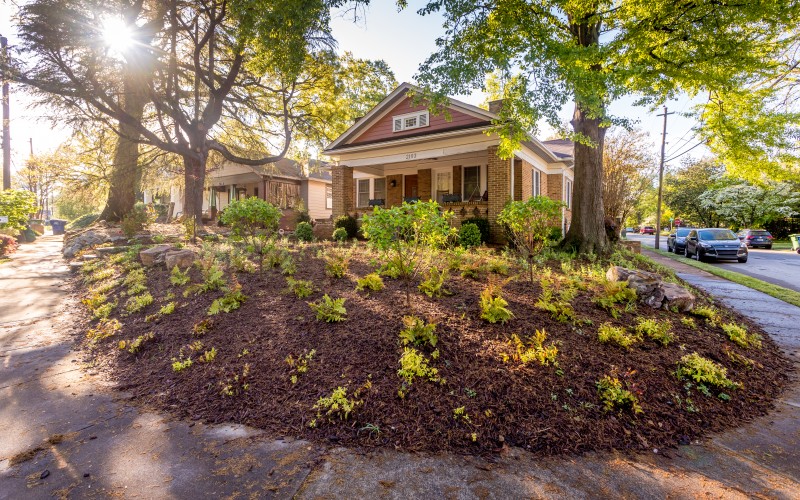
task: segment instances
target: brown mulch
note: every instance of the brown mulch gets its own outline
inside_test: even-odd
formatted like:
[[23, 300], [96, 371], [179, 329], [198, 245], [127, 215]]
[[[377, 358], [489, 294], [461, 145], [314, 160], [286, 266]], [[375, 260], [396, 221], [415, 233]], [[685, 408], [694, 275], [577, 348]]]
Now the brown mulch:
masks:
[[[534, 307], [541, 288], [522, 277], [503, 286], [503, 294], [515, 316], [507, 325], [492, 325], [480, 319], [478, 299], [488, 279], [474, 280], [451, 274], [446, 286], [453, 295], [434, 299], [413, 293], [415, 314], [437, 324], [439, 359], [430, 362], [447, 381], [443, 385], [417, 378], [403, 400], [397, 394], [402, 382], [397, 372], [402, 351], [398, 336], [406, 310], [403, 283], [384, 277], [385, 290], [368, 294], [355, 292], [355, 280], [375, 270], [375, 256], [356, 252], [346, 278], [328, 278], [314, 244], [294, 254], [298, 272], [294, 278], [312, 280], [318, 290], [311, 297], [301, 300], [286, 292], [286, 279], [277, 269], [237, 276], [248, 299], [237, 312], [212, 316], [213, 327], [201, 337], [192, 334], [193, 325], [210, 317], [205, 312], [221, 291], [183, 299], [182, 288], [170, 286], [167, 269], [148, 271], [148, 286], [156, 301], [143, 312], [119, 318], [125, 326], [119, 334], [87, 348], [93, 360], [142, 405], [168, 411], [177, 417], [214, 423], [235, 422], [267, 430], [275, 436], [291, 436], [352, 446], [486, 454], [513, 445], [544, 455], [615, 449], [652, 449], [684, 443], [706, 434], [737, 426], [767, 412], [787, 382], [790, 365], [773, 341], [755, 325], [727, 310], [726, 316], [763, 335], [762, 349], [744, 349], [730, 342], [720, 327], [710, 327], [697, 317], [698, 330], [688, 329], [679, 320], [685, 315], [639, 305], [635, 314], [624, 313], [616, 320], [591, 302], [592, 291], [582, 291], [573, 302], [579, 318], [593, 322], [578, 327], [554, 321], [548, 314]], [[693, 351], [726, 366], [730, 378], [744, 385], [738, 390], [727, 390], [729, 401], [705, 395], [675, 376], [676, 362]], [[633, 326], [639, 316], [672, 320], [676, 341], [665, 347], [647, 339], [628, 350], [597, 342], [597, 326], [608, 321], [620, 326]], [[538, 329], [547, 331], [547, 344], [558, 343], [558, 367], [501, 360], [501, 353], [511, 353], [508, 342], [514, 332], [524, 338]], [[362, 404], [347, 421], [319, 419], [316, 429], [308, 426], [318, 413], [311, 407], [339, 386], [348, 387], [348, 396], [358, 389]], [[618, 376], [638, 397], [644, 413], [605, 410], [598, 396], [596, 382], [605, 374]], [[331, 324], [319, 322], [306, 302], [318, 300], [324, 294], [346, 298], [347, 321]], [[174, 372], [170, 364], [181, 348], [198, 340], [219, 352], [212, 363], [196, 363], [182, 372]], [[315, 349], [308, 371], [292, 385], [287, 356], [296, 357]], [[117, 349], [119, 340], [131, 340], [152, 331], [156, 338], [135, 355]], [[169, 292], [176, 294], [176, 313], [145, 323], [145, 315], [157, 312]], [[733, 362], [726, 349], [756, 361], [753, 370]], [[454, 419], [454, 409], [464, 407], [470, 421]], [[221, 389], [229, 383], [238, 394], [225, 397]], [[194, 283], [200, 280], [198, 269], [191, 270]], [[250, 374], [241, 378], [247, 364]]]

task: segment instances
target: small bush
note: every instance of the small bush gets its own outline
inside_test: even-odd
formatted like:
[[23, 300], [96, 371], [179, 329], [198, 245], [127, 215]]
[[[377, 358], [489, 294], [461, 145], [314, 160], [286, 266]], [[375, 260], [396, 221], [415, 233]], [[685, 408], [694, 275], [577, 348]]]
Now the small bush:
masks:
[[440, 297], [449, 293], [443, 286], [449, 274], [448, 269], [441, 270], [436, 267], [431, 267], [426, 278], [418, 287], [419, 290], [429, 297]]
[[682, 325], [694, 330], [698, 328], [695, 321], [694, 318], [687, 317], [683, 317], [680, 321], [681, 321]]
[[350, 255], [342, 252], [330, 252], [324, 255], [325, 265], [325, 271], [328, 276], [334, 278], [344, 278], [348, 271]]
[[461, 246], [468, 249], [474, 247], [480, 246], [481, 242], [481, 232], [477, 225], [473, 223], [463, 223], [459, 231], [458, 240]]
[[347, 420], [356, 409], [364, 403], [360, 400], [347, 398], [347, 388], [342, 386], [336, 388], [329, 397], [321, 397], [313, 407], [313, 409], [318, 410], [317, 418], [327, 417], [329, 420], [335, 417], [341, 420]]
[[[528, 346], [523, 342], [518, 335], [513, 334], [510, 343], [514, 350], [514, 352], [510, 358], [518, 362], [525, 364], [535, 361], [542, 365], [552, 365], [557, 366], [557, 359], [558, 349], [553, 343], [549, 346], [545, 347], [546, 333], [544, 330], [536, 330], [534, 334], [528, 341]], [[504, 355], [504, 361], [507, 361], [508, 356]]]
[[268, 202], [255, 197], [251, 197], [244, 200], [237, 200], [230, 203], [225, 209], [220, 217], [220, 221], [231, 228], [231, 233], [236, 237], [243, 238], [253, 249], [258, 255], [262, 254], [268, 240], [276, 230], [282, 214], [281, 210]]
[[505, 323], [515, 316], [507, 307], [509, 303], [501, 296], [499, 287], [490, 283], [481, 293], [480, 298], [481, 318], [491, 323]]
[[198, 361], [202, 363], [210, 363], [216, 358], [217, 352], [216, 348], [212, 347], [210, 350], [206, 350], [203, 354], [199, 356]]
[[683, 356], [678, 363], [678, 368], [675, 374], [680, 378], [687, 378], [692, 380], [699, 384], [709, 384], [721, 388], [736, 388], [740, 385], [727, 378], [727, 369], [720, 365], [708, 359], [701, 356], [697, 352]]
[[716, 325], [719, 321], [719, 315], [717, 310], [711, 307], [707, 306], [695, 306], [690, 312], [692, 315], [700, 317], [705, 318], [708, 323], [712, 325]]
[[407, 345], [411, 344], [415, 346], [420, 346], [428, 344], [435, 349], [439, 337], [435, 334], [436, 324], [427, 324], [421, 319], [414, 316], [404, 316], [403, 323], [405, 327], [400, 333], [400, 340], [403, 345]]
[[313, 228], [309, 222], [299, 222], [296, 227], [294, 233], [296, 238], [300, 241], [305, 242], [309, 242], [313, 241], [314, 237]]
[[333, 231], [332, 236], [333, 240], [341, 242], [345, 242], [348, 238], [348, 231], [343, 227], [338, 227]]
[[169, 315], [173, 313], [174, 313], [176, 305], [175, 302], [170, 302], [163, 306], [162, 306], [160, 310], [159, 309], [159, 314], [164, 315]]
[[672, 324], [667, 320], [660, 322], [654, 319], [649, 319], [639, 318], [636, 326], [635, 331], [640, 338], [644, 336], [657, 342], [665, 346], [674, 340], [674, 334], [671, 332]]
[[132, 238], [137, 233], [145, 229], [156, 220], [157, 214], [151, 206], [147, 206], [140, 202], [135, 204], [133, 209], [123, 217], [120, 223], [120, 227], [122, 231], [128, 238]]
[[761, 348], [761, 336], [756, 333], [750, 333], [744, 328], [733, 323], [726, 323], [721, 326], [723, 330], [731, 341], [744, 348], [748, 348], [752, 347]]
[[480, 234], [480, 242], [485, 243], [489, 242], [490, 236], [490, 227], [488, 219], [484, 218], [476, 217], [470, 217], [462, 221], [462, 227], [466, 224], [472, 224], [476, 226], [479, 230]]
[[153, 296], [148, 292], [136, 296], [130, 297], [126, 303], [126, 311], [129, 313], [134, 313], [140, 311], [149, 305], [153, 303]]
[[542, 291], [535, 305], [536, 308], [546, 311], [551, 313], [552, 318], [562, 323], [578, 323], [578, 320], [570, 301], [573, 300], [577, 292], [575, 288], [568, 286], [561, 290], [556, 298], [553, 282], [544, 276], [541, 280], [541, 287]]
[[[426, 357], [421, 353], [415, 349], [406, 347], [400, 359], [400, 368], [397, 373], [403, 380], [402, 385], [398, 392], [399, 397], [404, 398], [413, 382], [415, 378], [423, 378], [436, 383], [444, 383], [444, 380], [440, 377], [437, 369], [429, 365]], [[438, 351], [433, 352], [438, 355]]]
[[16, 251], [18, 247], [18, 244], [15, 238], [5, 234], [0, 234], [0, 258], [10, 255]]
[[333, 299], [326, 293], [321, 299], [315, 303], [309, 303], [309, 305], [316, 314], [316, 318], [321, 321], [330, 322], [328, 323], [346, 321], [346, 309], [344, 306], [346, 299], [342, 298]]
[[384, 264], [378, 271], [381, 276], [385, 276], [393, 279], [397, 279], [401, 276], [402, 270], [397, 266], [395, 262], [391, 261]]
[[357, 280], [356, 291], [379, 291], [384, 289], [384, 285], [383, 281], [381, 277], [378, 273], [371, 273]]
[[508, 203], [496, 218], [498, 222], [506, 227], [517, 249], [526, 259], [538, 253], [547, 243], [552, 228], [558, 226], [561, 214], [563, 203], [544, 196], [534, 196], [525, 201], [513, 201]]
[[640, 340], [639, 336], [628, 334], [624, 327], [616, 327], [609, 323], [603, 323], [598, 329], [598, 340], [602, 343], [613, 343], [618, 345], [623, 348], [628, 349], [634, 344]]
[[606, 281], [603, 285], [603, 289], [600, 296], [594, 299], [595, 303], [610, 313], [614, 319], [619, 318], [620, 312], [616, 304], [624, 304], [624, 308], [626, 312], [632, 312], [635, 308], [637, 296], [635, 289], [629, 287], [627, 282], [610, 282]]
[[290, 277], [287, 277], [287, 282], [288, 288], [290, 292], [295, 294], [297, 298], [305, 298], [311, 295], [314, 291], [313, 283], [309, 280], [296, 280]]
[[122, 325], [118, 320], [114, 319], [109, 320], [104, 318], [100, 320], [100, 321], [95, 328], [91, 329], [87, 332], [87, 337], [93, 344], [108, 337], [112, 336], [121, 329]]
[[619, 379], [609, 376], [605, 376], [597, 382], [597, 386], [600, 399], [603, 401], [606, 410], [621, 409], [632, 411], [636, 414], [643, 412], [637, 398], [631, 391], [624, 389], [622, 383]]
[[173, 371], [178, 372], [182, 371], [192, 366], [193, 362], [191, 358], [172, 358], [172, 367]]
[[241, 291], [241, 284], [235, 283], [236, 284], [221, 297], [214, 300], [208, 310], [208, 315], [215, 315], [222, 312], [229, 313], [240, 308], [247, 298]]
[[348, 239], [356, 238], [358, 235], [358, 224], [356, 218], [352, 216], [348, 215], [343, 215], [335, 219], [334, 224], [334, 229], [343, 228], [347, 233]]
[[149, 333], [141, 335], [132, 341], [127, 341], [123, 340], [119, 342], [119, 350], [125, 350], [131, 354], [137, 354], [145, 344], [153, 340], [155, 336], [153, 332], [149, 332]]

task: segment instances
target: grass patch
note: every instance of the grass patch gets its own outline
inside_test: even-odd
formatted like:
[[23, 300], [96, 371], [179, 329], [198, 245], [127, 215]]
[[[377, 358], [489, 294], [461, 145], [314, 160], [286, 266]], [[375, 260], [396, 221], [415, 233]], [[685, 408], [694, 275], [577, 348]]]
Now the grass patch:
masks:
[[728, 280], [767, 294], [773, 297], [793, 305], [800, 307], [800, 293], [756, 278], [739, 273], [722, 269], [707, 263], [700, 262], [677, 255], [666, 252], [666, 251], [647, 248], [647, 250], [697, 268]]

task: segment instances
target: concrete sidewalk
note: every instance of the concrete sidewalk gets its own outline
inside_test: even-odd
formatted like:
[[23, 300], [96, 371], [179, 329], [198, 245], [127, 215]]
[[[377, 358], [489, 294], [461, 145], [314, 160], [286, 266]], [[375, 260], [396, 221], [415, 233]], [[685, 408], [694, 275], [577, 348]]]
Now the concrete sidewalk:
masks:
[[[68, 319], [72, 305], [65, 283], [69, 272], [60, 257], [60, 239], [46, 236], [33, 245], [24, 245], [12, 262], [0, 265], [0, 462], [0, 498], [101, 497], [149, 498], [262, 497], [270, 498], [369, 497], [408, 498], [449, 497], [457, 498], [602, 497], [695, 497], [700, 496], [797, 498], [800, 494], [800, 388], [795, 384], [784, 396], [775, 412], [740, 429], [714, 437], [705, 443], [637, 455], [601, 454], [539, 460], [516, 448], [491, 459], [446, 455], [441, 456], [387, 451], [366, 454], [290, 439], [275, 439], [260, 431], [240, 426], [214, 426], [178, 421], [129, 406], [126, 395], [107, 387], [90, 366], [81, 366], [73, 347], [77, 336], [83, 334]], [[727, 299], [757, 304], [751, 309], [758, 321], [773, 321], [778, 305], [766, 302], [766, 298], [692, 272], [682, 277]], [[780, 325], [800, 323], [800, 308], [783, 309], [769, 330], [787, 351], [797, 357], [800, 332]]]

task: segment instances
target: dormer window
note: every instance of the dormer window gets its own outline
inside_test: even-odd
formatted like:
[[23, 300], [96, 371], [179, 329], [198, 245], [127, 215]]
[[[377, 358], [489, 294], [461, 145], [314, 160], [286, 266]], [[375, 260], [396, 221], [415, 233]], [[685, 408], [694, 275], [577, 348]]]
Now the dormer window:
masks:
[[397, 116], [393, 116], [393, 132], [397, 132], [407, 130], [425, 127], [429, 126], [429, 115], [428, 111], [423, 111]]

